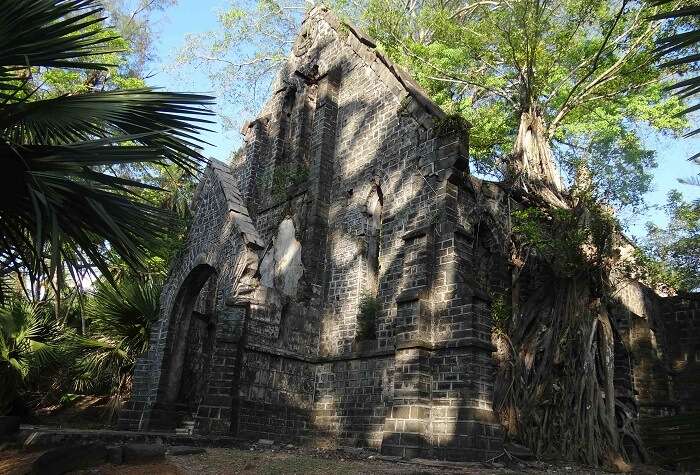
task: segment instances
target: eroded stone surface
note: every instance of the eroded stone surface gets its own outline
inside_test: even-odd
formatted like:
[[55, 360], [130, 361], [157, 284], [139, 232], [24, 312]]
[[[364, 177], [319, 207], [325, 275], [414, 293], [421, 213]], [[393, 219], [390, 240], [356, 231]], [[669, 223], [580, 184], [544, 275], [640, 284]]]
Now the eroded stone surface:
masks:
[[292, 218], [286, 218], [280, 224], [276, 234], [272, 241], [271, 248], [266, 252], [259, 269], [261, 284], [266, 287], [277, 290], [287, 297], [296, 297], [299, 281], [304, 271], [301, 260], [301, 244], [296, 240], [294, 224]]

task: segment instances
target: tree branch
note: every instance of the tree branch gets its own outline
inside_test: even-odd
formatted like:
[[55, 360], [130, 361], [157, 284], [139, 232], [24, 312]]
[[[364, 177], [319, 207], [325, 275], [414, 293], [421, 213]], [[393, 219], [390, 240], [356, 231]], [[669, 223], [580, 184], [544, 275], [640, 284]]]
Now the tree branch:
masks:
[[628, 0], [623, 0], [620, 10], [616, 16], [600, 47], [594, 56], [593, 63], [590, 69], [580, 80], [576, 82], [567, 95], [563, 103], [562, 103], [560, 112], [550, 126], [554, 129], [555, 123], [561, 114], [566, 108], [569, 101], [576, 90], [595, 73], [601, 56], [608, 43], [609, 40], [617, 24], [624, 13]]

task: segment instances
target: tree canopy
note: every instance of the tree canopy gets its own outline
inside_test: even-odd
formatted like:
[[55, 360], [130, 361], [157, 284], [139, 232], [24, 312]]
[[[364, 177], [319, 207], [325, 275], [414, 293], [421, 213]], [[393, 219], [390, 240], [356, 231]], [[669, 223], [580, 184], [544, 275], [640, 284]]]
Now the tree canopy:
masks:
[[483, 172], [499, 175], [506, 171], [523, 113], [530, 113], [541, 117], [543, 138], [550, 143], [565, 181], [571, 184], [582, 166], [587, 169], [599, 198], [617, 206], [638, 205], [650, 184], [650, 171], [655, 165], [654, 153], [644, 147], [642, 136], [651, 131], [676, 134], [685, 129], [686, 121], [675, 115], [683, 109], [682, 101], [664, 90], [673, 76], [683, 68], [661, 71], [656, 64], [655, 37], [675, 28], [674, 24], [649, 21], [649, 17], [659, 10], [644, 2], [600, 0], [594, 1], [562, 0], [485, 1], [468, 3], [445, 1], [407, 2], [387, 2], [370, 0], [364, 17], [370, 33], [377, 38], [390, 56], [413, 71], [417, 79], [444, 108], [464, 116], [473, 123], [471, 140], [473, 155]]
[[690, 291], [700, 289], [700, 198], [693, 201], [686, 201], [679, 192], [674, 190], [668, 196], [667, 203], [664, 208], [668, 221], [667, 226], [660, 226], [651, 222], [647, 224], [647, 237], [644, 248], [650, 261], [649, 265], [652, 279], [662, 282], [677, 290]]
[[[643, 136], [650, 133], [679, 135], [687, 128], [687, 120], [676, 115], [684, 109], [684, 99], [665, 90], [675, 76], [690, 69], [689, 64], [673, 64], [663, 70], [658, 67], [655, 40], [685, 29], [688, 22], [651, 20], [652, 16], [688, 3], [680, 0], [659, 5], [630, 0], [536, 0], [463, 2], [455, 0], [390, 1], [372, 0], [349, 2], [341, 0], [330, 5], [340, 16], [367, 29], [385, 53], [408, 70], [438, 104], [449, 113], [464, 117], [471, 122], [471, 155], [477, 172], [502, 178], [509, 174], [508, 166], [517, 165], [518, 138], [525, 114], [539, 124], [541, 139], [548, 144], [559, 168], [546, 164], [550, 157], [541, 160], [556, 188], [573, 184], [583, 168], [599, 198], [618, 208], [641, 206], [643, 194], [650, 189], [652, 169], [656, 166], [656, 154], [645, 146]], [[227, 102], [238, 110], [243, 104], [254, 109], [267, 92], [266, 87], [289, 49], [306, 5], [302, 2], [239, 1], [219, 14], [219, 29], [187, 38], [177, 62], [205, 68]], [[529, 157], [530, 162], [539, 162], [539, 157]]]

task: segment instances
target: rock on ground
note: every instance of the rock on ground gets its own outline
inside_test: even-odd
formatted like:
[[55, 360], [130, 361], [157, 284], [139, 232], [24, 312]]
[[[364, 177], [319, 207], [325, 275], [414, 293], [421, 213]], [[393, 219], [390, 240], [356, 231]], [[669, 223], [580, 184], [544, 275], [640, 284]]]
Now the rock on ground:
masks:
[[129, 464], [158, 461], [164, 459], [166, 447], [164, 445], [150, 444], [125, 444], [123, 447], [123, 462]]
[[85, 445], [75, 445], [59, 447], [54, 448], [47, 451], [37, 458], [32, 465], [30, 473], [34, 475], [61, 475], [70, 471], [102, 464], [107, 460], [108, 454], [106, 447], [101, 444], [89, 444]]

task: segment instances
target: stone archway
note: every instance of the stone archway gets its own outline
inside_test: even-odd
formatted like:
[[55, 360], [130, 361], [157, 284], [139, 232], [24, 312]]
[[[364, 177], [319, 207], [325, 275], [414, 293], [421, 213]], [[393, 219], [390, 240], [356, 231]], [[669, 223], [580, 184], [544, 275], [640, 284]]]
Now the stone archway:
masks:
[[188, 336], [191, 326], [191, 322], [197, 301], [205, 284], [216, 272], [214, 268], [207, 264], [199, 264], [192, 269], [181, 285], [174, 302], [169, 321], [167, 346], [164, 357], [164, 365], [161, 380], [160, 402], [167, 407], [173, 407], [177, 402], [181, 391], [183, 370], [185, 363], [185, 357], [187, 350]]

